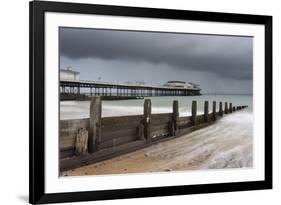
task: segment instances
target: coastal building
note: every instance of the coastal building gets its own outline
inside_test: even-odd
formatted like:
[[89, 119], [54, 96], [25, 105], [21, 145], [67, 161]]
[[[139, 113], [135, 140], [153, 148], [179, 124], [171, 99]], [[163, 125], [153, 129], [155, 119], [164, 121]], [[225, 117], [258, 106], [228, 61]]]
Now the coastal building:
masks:
[[66, 80], [67, 81], [79, 81], [80, 73], [76, 71], [72, 70], [69, 68], [65, 69], [60, 69], [60, 80], [62, 81]]
[[179, 88], [194, 89], [200, 89], [199, 86], [201, 85], [189, 82], [187, 83], [184, 81], [177, 81], [173, 80], [175, 81], [168, 81], [162, 86], [173, 88]]

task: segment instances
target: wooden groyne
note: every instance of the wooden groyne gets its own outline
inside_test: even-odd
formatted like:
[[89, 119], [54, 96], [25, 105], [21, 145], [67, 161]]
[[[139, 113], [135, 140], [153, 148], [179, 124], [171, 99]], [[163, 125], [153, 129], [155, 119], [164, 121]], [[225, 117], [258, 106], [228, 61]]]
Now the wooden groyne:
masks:
[[238, 111], [247, 107], [246, 105], [240, 106], [234, 106], [230, 103], [219, 102], [219, 112], [216, 111], [217, 106], [217, 102], [213, 101], [210, 107], [208, 100], [204, 102], [204, 112], [201, 116], [197, 114], [197, 101], [192, 101], [191, 116], [179, 117], [179, 105], [177, 100], [173, 101], [173, 113], [151, 114], [151, 99], [144, 100], [144, 110], [143, 115], [139, 115], [112, 117], [102, 117], [101, 108], [101, 97], [93, 97], [90, 106], [90, 117], [85, 119], [65, 120], [60, 120], [59, 142], [60, 152], [60, 171], [64, 171], [104, 160], [126, 153], [146, 147], [156, 143], [182, 136], [195, 130], [208, 126], [225, 115]]

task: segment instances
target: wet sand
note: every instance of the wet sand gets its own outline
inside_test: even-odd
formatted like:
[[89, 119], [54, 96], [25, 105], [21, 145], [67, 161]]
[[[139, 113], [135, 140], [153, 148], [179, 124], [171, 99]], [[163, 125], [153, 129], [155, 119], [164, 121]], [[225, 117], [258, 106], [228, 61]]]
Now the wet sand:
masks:
[[96, 175], [129, 173], [152, 172], [170, 171], [191, 170], [213, 169], [230, 168], [252, 167], [252, 155], [253, 147], [252, 143], [253, 117], [252, 113], [244, 112], [239, 112], [226, 116], [214, 124], [208, 127], [180, 137], [175, 139], [153, 145], [149, 147], [133, 152], [101, 162], [68, 171], [62, 173], [63, 176]]

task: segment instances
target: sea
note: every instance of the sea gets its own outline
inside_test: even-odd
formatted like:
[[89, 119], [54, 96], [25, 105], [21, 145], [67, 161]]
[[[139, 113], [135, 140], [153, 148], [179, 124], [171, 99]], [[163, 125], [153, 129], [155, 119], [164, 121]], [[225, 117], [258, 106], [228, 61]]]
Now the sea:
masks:
[[[152, 107], [152, 113], [165, 113], [172, 112], [172, 105], [174, 100], [178, 100], [179, 104], [179, 112], [180, 116], [191, 116], [191, 105], [193, 100], [197, 101], [197, 113], [201, 115], [204, 111], [204, 101], [209, 101], [209, 112], [212, 112], [212, 102], [214, 101], [218, 102], [216, 107], [218, 112], [219, 106], [219, 102], [223, 102], [223, 109], [224, 107], [224, 102], [232, 103], [233, 106], [247, 105], [248, 107], [245, 111], [252, 113], [252, 95], [214, 95], [186, 96], [171, 96], [151, 97], [147, 97], [143, 99], [117, 100], [106, 101], [102, 101], [102, 117], [116, 116], [135, 115], [143, 114], [143, 107], [144, 99], [151, 99]], [[90, 101], [60, 101], [60, 119], [72, 119], [89, 118], [89, 111]]]

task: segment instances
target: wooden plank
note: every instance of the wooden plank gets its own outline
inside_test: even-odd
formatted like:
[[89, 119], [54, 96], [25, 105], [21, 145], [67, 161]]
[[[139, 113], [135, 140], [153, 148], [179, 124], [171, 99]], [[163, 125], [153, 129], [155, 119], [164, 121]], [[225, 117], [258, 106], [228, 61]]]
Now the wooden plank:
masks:
[[169, 126], [168, 125], [163, 127], [162, 128], [151, 131], [151, 135], [153, 136], [154, 135], [165, 133], [169, 133]]
[[183, 129], [189, 127], [193, 126], [192, 125], [192, 122], [191, 121], [187, 123], [179, 124], [179, 129]]
[[151, 115], [151, 119], [159, 119], [168, 118], [172, 118], [173, 114], [174, 113], [159, 113], [157, 114], [153, 114]]
[[60, 149], [60, 151], [59, 155], [60, 159], [63, 159], [69, 157], [73, 157], [75, 155], [75, 151], [74, 147], [65, 147], [67, 148]]
[[174, 139], [177, 137], [175, 136], [160, 136], [158, 137], [153, 139], [151, 145], [154, 144], [156, 144], [164, 142], [169, 140]]
[[169, 129], [168, 128], [168, 127], [160, 129], [159, 129], [151, 132], [151, 136], [153, 137], [154, 136], [165, 134], [169, 135], [170, 133]]
[[[166, 133], [166, 134], [157, 135], [152, 137], [152, 142], [156, 142], [160, 140], [162, 141], [164, 139], [172, 137], [168, 134], [170, 133]], [[174, 135], [173, 137], [175, 137]]]
[[120, 129], [119, 131], [118, 126], [115, 131], [109, 131], [102, 129], [102, 133], [101, 142], [102, 142], [113, 139], [113, 138], [117, 138], [125, 136], [132, 135], [136, 136], [137, 132], [137, 127], [134, 127], [126, 129]]
[[61, 130], [59, 133], [59, 146], [60, 148], [69, 147], [74, 147], [75, 141], [75, 139], [77, 132], [76, 130]]
[[171, 113], [162, 113], [160, 114], [152, 114], [151, 117], [151, 125], [156, 125], [168, 123], [171, 121], [172, 121], [173, 117], [173, 114]]
[[76, 133], [79, 128], [71, 128], [67, 129], [61, 129], [59, 130], [60, 136], [67, 136], [71, 134]]
[[60, 138], [59, 141], [59, 147], [61, 148], [70, 147], [74, 147], [75, 143], [75, 136], [67, 138], [66, 137], [64, 138]]
[[157, 125], [164, 124], [168, 123], [172, 121], [172, 118], [165, 118], [161, 119], [151, 119], [151, 125]]
[[196, 122], [196, 124], [204, 123], [206, 121], [204, 120], [205, 116], [204, 114], [200, 115], [197, 115]]
[[125, 136], [117, 138], [109, 139], [111, 140], [104, 141], [99, 145], [100, 149], [108, 148], [117, 146], [123, 144], [130, 142], [135, 141], [137, 137], [135, 136], [137, 135], [128, 135], [130, 136]]
[[179, 123], [184, 122], [192, 121], [191, 120], [191, 116], [185, 116], [183, 117], [179, 117], [178, 120]]
[[141, 122], [137, 128], [137, 140], [144, 140], [145, 139], [144, 134], [144, 126]]
[[208, 126], [214, 123], [214, 121], [211, 122], [198, 124], [194, 126], [189, 127], [184, 129], [181, 129], [179, 132], [180, 135], [184, 135], [190, 133], [194, 131]]
[[187, 127], [192, 126], [192, 123], [190, 115], [189, 117], [181, 117], [178, 119], [178, 123], [179, 129], [181, 129]]
[[84, 118], [82, 119], [78, 119], [64, 120], [60, 120], [59, 124], [60, 130], [74, 129], [79, 128], [84, 128], [89, 129], [89, 118]]
[[131, 115], [133, 116], [128, 116], [110, 117], [106, 117], [102, 118], [102, 127], [120, 126], [124, 126], [131, 125], [131, 124], [135, 125], [139, 124], [142, 119], [143, 119], [143, 115]]
[[134, 129], [136, 129], [136, 127], [138, 127], [141, 122], [140, 120], [140, 122], [132, 124], [133, 123], [128, 124], [124, 124], [117, 126], [119, 125], [114, 125], [102, 126], [102, 132], [114, 132], [118, 130]]
[[169, 125], [168, 123], [164, 123], [166, 124], [155, 125], [151, 126], [151, 131], [155, 131], [163, 129], [168, 129]]
[[107, 149], [102, 149], [92, 154], [83, 155], [81, 156], [77, 156], [60, 160], [60, 171], [63, 171], [89, 164], [112, 158], [113, 157], [133, 151], [142, 148], [146, 146], [146, 142], [143, 140], [138, 140], [130, 143], [125, 144], [117, 146], [113, 148]]
[[84, 118], [86, 119], [65, 120], [60, 120], [59, 140], [59, 147], [61, 148], [70, 147], [74, 147], [76, 134], [77, 134], [77, 130], [82, 128], [89, 129], [89, 118]]

